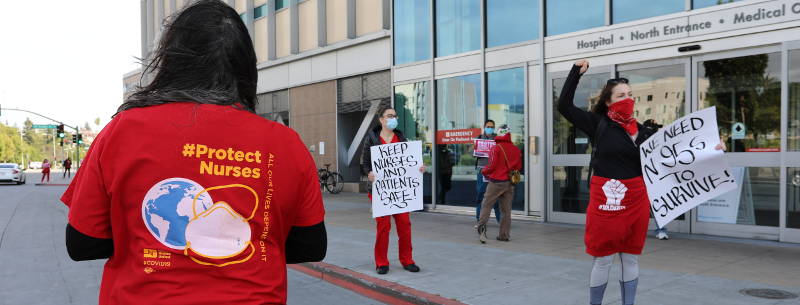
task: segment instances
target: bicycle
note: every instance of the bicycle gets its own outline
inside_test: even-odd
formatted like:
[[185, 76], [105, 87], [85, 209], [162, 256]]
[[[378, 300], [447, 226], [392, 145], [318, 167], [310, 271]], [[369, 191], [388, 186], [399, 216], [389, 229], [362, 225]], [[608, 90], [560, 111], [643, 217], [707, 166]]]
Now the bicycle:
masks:
[[325, 189], [332, 194], [338, 194], [343, 190], [344, 182], [343, 176], [336, 172], [330, 171], [330, 164], [325, 164], [325, 169], [318, 169], [319, 182], [321, 187]]

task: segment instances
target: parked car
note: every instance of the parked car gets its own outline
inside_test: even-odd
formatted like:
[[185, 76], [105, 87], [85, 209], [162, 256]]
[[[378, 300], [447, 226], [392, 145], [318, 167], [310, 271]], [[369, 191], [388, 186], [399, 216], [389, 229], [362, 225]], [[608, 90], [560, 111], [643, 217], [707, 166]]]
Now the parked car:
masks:
[[24, 171], [18, 164], [10, 163], [0, 163], [0, 182], [9, 182], [18, 184], [22, 184], [26, 183], [26, 176]]
[[29, 164], [28, 168], [31, 169], [41, 169], [42, 165], [42, 162], [38, 161], [31, 161], [33, 162], [29, 162]]

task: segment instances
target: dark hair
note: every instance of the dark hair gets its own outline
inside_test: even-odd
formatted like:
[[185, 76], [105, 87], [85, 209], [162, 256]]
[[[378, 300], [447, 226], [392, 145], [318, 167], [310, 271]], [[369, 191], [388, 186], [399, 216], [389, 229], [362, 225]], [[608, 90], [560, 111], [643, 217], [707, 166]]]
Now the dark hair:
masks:
[[181, 11], [164, 30], [158, 46], [151, 60], [142, 72], [142, 76], [155, 71], [155, 78], [146, 86], [140, 88], [128, 98], [118, 109], [118, 113], [128, 109], [177, 102], [192, 102], [204, 104], [231, 105], [239, 104], [243, 108], [252, 112], [255, 107], [257, 79], [256, 57], [252, 42], [247, 29], [239, 16], [234, 9], [218, 0], [201, 0]]
[[484, 124], [485, 127], [486, 125], [486, 124], [490, 123], [490, 122], [495, 125], [496, 125], [495, 121], [494, 121], [490, 119], [488, 120], [486, 120]]
[[597, 96], [595, 104], [592, 108], [592, 112], [602, 115], [607, 115], [608, 109], [608, 105], [606, 104], [611, 98], [613, 91], [615, 87], [621, 84], [628, 84], [627, 79], [623, 79], [626, 81], [613, 81], [619, 79], [610, 79], [603, 88], [598, 96]]
[[394, 108], [390, 106], [381, 106], [379, 109], [378, 114], [378, 118], [383, 117], [386, 111], [390, 110], [394, 110]]

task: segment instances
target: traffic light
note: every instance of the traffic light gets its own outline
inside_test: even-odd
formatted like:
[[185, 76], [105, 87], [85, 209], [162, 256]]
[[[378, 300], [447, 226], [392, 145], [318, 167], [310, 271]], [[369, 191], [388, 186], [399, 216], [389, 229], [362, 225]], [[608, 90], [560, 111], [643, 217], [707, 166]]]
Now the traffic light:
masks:
[[72, 143], [78, 143], [78, 136], [77, 134], [73, 134], [72, 137]]
[[65, 125], [61, 124], [57, 126], [57, 137], [63, 139], [65, 136], [64, 130], [64, 126]]
[[77, 134], [77, 139], [76, 143], [79, 145], [83, 145], [82, 134]]

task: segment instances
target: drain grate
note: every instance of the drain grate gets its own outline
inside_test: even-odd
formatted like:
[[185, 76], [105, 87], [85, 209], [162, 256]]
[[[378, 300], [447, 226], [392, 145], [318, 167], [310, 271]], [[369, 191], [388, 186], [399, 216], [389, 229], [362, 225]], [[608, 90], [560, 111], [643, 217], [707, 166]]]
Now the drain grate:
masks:
[[743, 294], [751, 296], [760, 298], [773, 299], [791, 299], [798, 298], [798, 295], [790, 292], [781, 290], [773, 289], [743, 289], [739, 291]]

